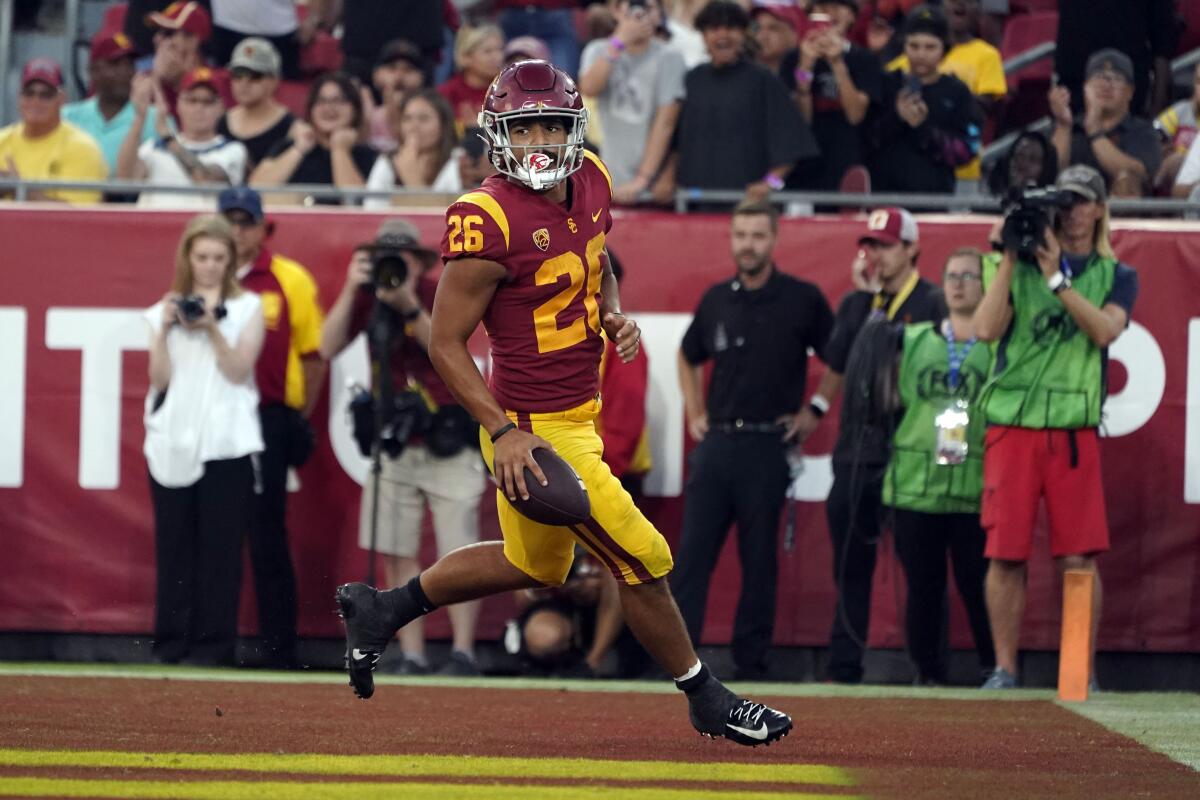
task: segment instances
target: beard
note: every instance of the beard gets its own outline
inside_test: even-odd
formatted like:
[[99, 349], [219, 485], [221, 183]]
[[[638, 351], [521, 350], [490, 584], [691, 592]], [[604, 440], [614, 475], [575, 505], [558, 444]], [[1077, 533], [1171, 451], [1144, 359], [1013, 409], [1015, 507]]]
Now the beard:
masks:
[[740, 253], [735, 256], [735, 260], [737, 264], [739, 273], [744, 274], [750, 277], [756, 277], [770, 265], [771, 261], [769, 257], [759, 259], [752, 253]]

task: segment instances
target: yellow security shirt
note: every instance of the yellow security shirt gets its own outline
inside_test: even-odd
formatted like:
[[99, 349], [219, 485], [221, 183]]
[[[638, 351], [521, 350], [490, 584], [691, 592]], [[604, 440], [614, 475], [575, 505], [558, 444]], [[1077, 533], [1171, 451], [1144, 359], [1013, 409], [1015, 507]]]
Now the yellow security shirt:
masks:
[[[952, 47], [939, 66], [940, 72], [953, 75], [963, 82], [975, 97], [1003, 97], [1008, 93], [1001, 55], [997, 49], [982, 39], [975, 39], [969, 42]], [[981, 174], [979, 157], [956, 169], [956, 178], [963, 180], [978, 180]], [[887, 71], [908, 70], [909, 64], [907, 56], [901, 55], [887, 64]]]
[[[90, 135], [68, 123], [61, 123], [51, 134], [35, 139], [25, 137], [23, 123], [19, 122], [0, 129], [0, 167], [7, 169], [9, 157], [13, 161], [20, 177], [30, 179], [49, 179], [91, 181], [105, 180], [108, 176], [108, 166], [98, 145]], [[101, 193], [96, 191], [68, 190], [50, 190], [45, 193], [49, 198], [75, 204], [97, 203], [101, 201]]]

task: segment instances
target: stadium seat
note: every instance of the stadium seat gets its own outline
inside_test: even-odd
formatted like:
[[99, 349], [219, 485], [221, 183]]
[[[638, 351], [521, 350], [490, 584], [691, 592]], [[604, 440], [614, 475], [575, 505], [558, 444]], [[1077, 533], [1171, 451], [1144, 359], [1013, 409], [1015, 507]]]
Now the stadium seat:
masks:
[[1014, 16], [1022, 14], [1030, 14], [1044, 12], [1057, 12], [1059, 0], [1010, 0], [1010, 15]]
[[[848, 168], [844, 174], [838, 186], [838, 192], [852, 194], [871, 194], [871, 178], [868, 169], [861, 165], [855, 165]], [[861, 212], [861, 208], [853, 206], [848, 206], [840, 209], [840, 213], [844, 216], [854, 216]]]
[[1178, 56], [1200, 47], [1200, 0], [1178, 0], [1177, 7], [1178, 14], [1184, 25], [1176, 52]]
[[275, 99], [289, 109], [299, 119], [305, 118], [305, 108], [311, 84], [303, 81], [292, 81], [282, 80], [279, 84], [275, 93]]
[[[1011, 17], [1006, 24], [1000, 49], [1003, 59], [1007, 60], [1041, 43], [1056, 41], [1058, 22], [1058, 12], [1039, 12]], [[1049, 57], [1038, 61], [1009, 76], [1010, 85], [1029, 79], [1049, 81], [1053, 69], [1053, 58]]]
[[317, 33], [311, 42], [302, 49], [300, 56], [300, 70], [303, 75], [315, 75], [341, 68], [344, 59], [339, 40], [326, 32], [322, 31]]

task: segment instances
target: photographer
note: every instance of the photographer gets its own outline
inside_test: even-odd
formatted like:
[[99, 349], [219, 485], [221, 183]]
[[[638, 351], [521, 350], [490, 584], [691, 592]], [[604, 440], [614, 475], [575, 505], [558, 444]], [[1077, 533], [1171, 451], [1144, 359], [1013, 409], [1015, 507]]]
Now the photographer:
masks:
[[1021, 203], [1006, 216], [1002, 237], [1004, 253], [996, 269], [985, 271], [986, 293], [974, 317], [977, 337], [999, 343], [984, 408], [989, 428], [985, 441], [984, 486], [981, 521], [987, 533], [986, 556], [991, 559], [985, 588], [998, 665], [983, 688], [1010, 688], [1017, 684], [1017, 649], [1025, 596], [1026, 567], [1040, 498], [1046, 499], [1051, 551], [1059, 570], [1078, 569], [1096, 573], [1093, 612], [1093, 655], [1101, 604], [1101, 589], [1095, 556], [1109, 548], [1097, 433], [1106, 392], [1107, 349], [1127, 327], [1138, 290], [1137, 273], [1116, 259], [1110, 242], [1105, 179], [1096, 169], [1078, 164], [1063, 171], [1056, 182], [1061, 210], [1051, 219], [1042, 204]]
[[[399, 412], [386, 422], [389, 429], [413, 431], [412, 439], [404, 435], [383, 443], [385, 454], [380, 475], [376, 551], [382, 553], [388, 585], [402, 585], [419, 573], [420, 536], [426, 505], [431, 509], [439, 554], [479, 541], [478, 506], [485, 486], [476, 442], [479, 428], [454, 399], [425, 355], [430, 333], [430, 313], [438, 282], [430, 272], [438, 257], [420, 244], [415, 226], [396, 218], [381, 224], [376, 241], [355, 250], [341, 294], [327, 316], [321, 339], [321, 355], [328, 360], [339, 354], [360, 332], [367, 332], [375, 376], [391, 381], [391, 392], [374, 385], [375, 401], [393, 394]], [[477, 675], [473, 650], [478, 601], [448, 607], [454, 637], [450, 660], [441, 671], [445, 675]], [[401, 660], [395, 669], [401, 674], [427, 674], [422, 621], [418, 620], [400, 630]], [[368, 481], [361, 498], [359, 534], [360, 547], [371, 548], [374, 481]], [[372, 439], [374, 431], [364, 434], [356, 418], [356, 434], [361, 447]]]
[[232, 664], [234, 659], [243, 541], [250, 526], [256, 478], [250, 455], [263, 451], [253, 370], [265, 335], [259, 296], [242, 290], [235, 279], [236, 247], [228, 222], [216, 216], [199, 216], [189, 222], [178, 247], [171, 290], [144, 315], [151, 328], [149, 366], [150, 387], [145, 402], [145, 445], [154, 508], [157, 575], [154, 654], [166, 663]]

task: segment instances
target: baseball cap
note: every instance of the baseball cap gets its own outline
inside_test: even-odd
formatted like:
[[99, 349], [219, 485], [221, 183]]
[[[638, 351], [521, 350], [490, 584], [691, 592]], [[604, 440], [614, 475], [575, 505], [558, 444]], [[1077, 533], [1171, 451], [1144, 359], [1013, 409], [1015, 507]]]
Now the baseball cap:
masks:
[[218, 209], [221, 214], [231, 210], [240, 210], [250, 215], [256, 223], [264, 220], [264, 212], [260, 194], [251, 188], [244, 186], [225, 188], [218, 196]]
[[63, 81], [61, 68], [57, 61], [49, 58], [41, 57], [32, 59], [25, 64], [21, 76], [21, 88], [32, 82], [43, 82], [57, 89], [62, 88]]
[[1095, 169], [1086, 165], [1078, 164], [1066, 168], [1060, 172], [1055, 185], [1059, 190], [1072, 192], [1090, 201], [1104, 203], [1107, 199], [1107, 195], [1104, 177]]
[[1134, 72], [1131, 59], [1125, 54], [1115, 48], [1104, 48], [1092, 54], [1087, 60], [1085, 74], [1086, 78], [1090, 78], [1095, 74], [1106, 69], [1110, 69], [1122, 75], [1129, 84], [1134, 83]]
[[921, 5], [916, 7], [906, 16], [904, 26], [904, 35], [919, 34], [928, 34], [940, 39], [949, 50], [949, 27], [945, 16], [939, 8], [929, 5]]
[[904, 209], [895, 207], [874, 210], [868, 217], [867, 230], [858, 240], [859, 245], [872, 241], [890, 245], [902, 242], [912, 244], [918, 241], [919, 236], [917, 223], [911, 213]]
[[240, 41], [234, 49], [228, 66], [229, 70], [242, 69], [261, 75], [279, 77], [281, 70], [281, 56], [272, 43], [265, 39], [258, 37], [250, 37]]
[[195, 0], [189, 0], [185, 2], [173, 2], [160, 12], [153, 12], [146, 15], [145, 22], [149, 27], [189, 33], [196, 36], [202, 41], [206, 41], [211, 34], [212, 26], [208, 12]]
[[430, 264], [436, 261], [438, 257], [437, 253], [421, 244], [418, 229], [410, 222], [403, 219], [396, 218], [386, 220], [379, 225], [375, 241], [363, 246], [373, 250], [383, 249], [412, 251]]
[[201, 66], [193, 69], [186, 73], [180, 82], [179, 91], [182, 93], [198, 86], [208, 86], [220, 95], [221, 88], [220, 77], [216, 71], [206, 66]]
[[90, 61], [114, 61], [128, 57], [133, 57], [135, 53], [131, 40], [121, 31], [102, 31], [92, 38], [90, 49]]
[[523, 56], [531, 59], [550, 60], [549, 48], [541, 38], [526, 35], [516, 37], [509, 41], [504, 50], [505, 60], [514, 56]]
[[407, 61], [418, 69], [424, 70], [424, 60], [419, 49], [416, 45], [405, 39], [393, 39], [384, 44], [375, 62], [376, 67], [387, 65], [399, 61]]

